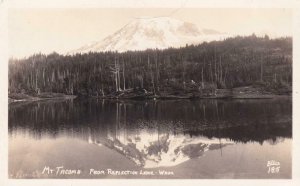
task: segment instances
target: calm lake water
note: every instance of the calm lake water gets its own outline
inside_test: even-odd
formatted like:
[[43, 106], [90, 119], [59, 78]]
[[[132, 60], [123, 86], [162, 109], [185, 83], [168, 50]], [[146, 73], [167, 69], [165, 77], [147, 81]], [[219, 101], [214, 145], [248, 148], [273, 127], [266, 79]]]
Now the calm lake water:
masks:
[[279, 98], [277, 99], [245, 100], [157, 100], [141, 101], [84, 99], [13, 103], [9, 105], [9, 178], [157, 178], [291, 178], [292, 125], [292, 98]]

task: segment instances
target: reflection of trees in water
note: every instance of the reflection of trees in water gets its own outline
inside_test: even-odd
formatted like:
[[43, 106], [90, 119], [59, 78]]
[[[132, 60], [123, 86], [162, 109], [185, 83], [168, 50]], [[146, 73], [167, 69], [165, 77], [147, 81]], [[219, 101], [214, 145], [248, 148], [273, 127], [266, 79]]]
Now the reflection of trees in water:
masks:
[[261, 145], [264, 141], [268, 140], [268, 142], [272, 142], [273, 144], [282, 137], [287, 138], [291, 138], [292, 134], [291, 124], [284, 124], [284, 127], [280, 124], [270, 125], [272, 126], [266, 125], [258, 125], [254, 124], [256, 125], [238, 126], [232, 127], [219, 129], [219, 128], [200, 131], [188, 131], [184, 133], [193, 136], [197, 136], [201, 135], [205, 136], [209, 138], [215, 137], [220, 138], [228, 138], [236, 142], [241, 142], [246, 143], [250, 141], [256, 141], [260, 143]]
[[292, 136], [291, 121], [292, 104], [290, 99], [258, 100], [185, 100], [159, 101], [123, 101], [93, 100], [84, 99], [80, 100], [54, 101], [26, 103], [21, 103], [10, 105], [9, 112], [9, 132], [12, 133], [16, 130], [26, 131], [37, 139], [46, 134], [54, 137], [66, 135], [85, 139], [94, 138], [94, 140], [101, 138], [112, 138], [120, 140], [127, 140], [127, 136], [136, 135], [137, 139], [141, 130], [156, 135], [158, 139], [161, 134], [171, 133], [173, 134], [202, 135], [208, 137], [229, 138], [235, 141], [243, 142], [254, 141], [262, 142], [269, 139], [275, 141], [277, 137], [286, 137], [290, 138]]

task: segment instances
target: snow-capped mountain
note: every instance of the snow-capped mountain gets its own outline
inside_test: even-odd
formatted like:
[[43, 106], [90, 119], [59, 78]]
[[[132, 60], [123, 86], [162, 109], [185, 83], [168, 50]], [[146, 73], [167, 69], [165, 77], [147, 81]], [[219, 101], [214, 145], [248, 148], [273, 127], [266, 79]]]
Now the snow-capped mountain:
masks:
[[145, 132], [141, 132], [138, 134], [121, 134], [117, 137], [113, 137], [111, 136], [94, 139], [93, 140], [91, 136], [88, 143], [108, 147], [114, 150], [123, 155], [132, 161], [137, 165], [146, 168], [150, 168], [163, 167], [174, 166], [182, 163], [190, 159], [194, 158], [198, 158], [205, 155], [206, 151], [214, 150], [222, 148], [228, 145], [234, 144], [233, 142], [227, 139], [210, 139], [203, 137], [191, 137], [187, 135], [176, 135], [168, 133], [162, 134], [158, 134]]
[[184, 46], [187, 44], [197, 44], [206, 41], [219, 40], [227, 37], [227, 35], [211, 29], [200, 29], [194, 24], [171, 18], [167, 17], [162, 17], [158, 18], [139, 18], [132, 21], [116, 32], [103, 39], [102, 41], [93, 43], [72, 51], [67, 54], [94, 52], [109, 51], [118, 51], [120, 52], [136, 50], [156, 49], [163, 49], [171, 47], [177, 47]]

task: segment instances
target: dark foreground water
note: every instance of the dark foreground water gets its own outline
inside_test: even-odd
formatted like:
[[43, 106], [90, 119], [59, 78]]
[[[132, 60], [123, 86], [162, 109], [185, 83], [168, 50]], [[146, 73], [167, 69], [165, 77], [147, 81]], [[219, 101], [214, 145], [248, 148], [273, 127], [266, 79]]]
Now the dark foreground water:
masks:
[[14, 103], [9, 105], [9, 178], [16, 178], [176, 178], [291, 178], [292, 124], [292, 98], [280, 98], [264, 100], [194, 100], [150, 101], [115, 101], [91, 99], [62, 100], [25, 103]]

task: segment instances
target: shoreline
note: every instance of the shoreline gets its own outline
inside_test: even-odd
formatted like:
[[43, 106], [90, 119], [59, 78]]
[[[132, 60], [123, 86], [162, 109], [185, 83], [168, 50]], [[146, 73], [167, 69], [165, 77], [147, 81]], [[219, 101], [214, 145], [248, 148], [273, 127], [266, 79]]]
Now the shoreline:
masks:
[[98, 97], [94, 96], [88, 97], [86, 98], [104, 99], [109, 100], [152, 100], [150, 99], [157, 100], [184, 100], [203, 99], [226, 99], [230, 100], [230, 99], [234, 100], [239, 99], [273, 99], [283, 97], [292, 97], [292, 95], [287, 95], [289, 94], [284, 95], [270, 94], [268, 95], [254, 95], [234, 96], [228, 97], [230, 96], [220, 96], [202, 97], [192, 97], [174, 96], [158, 96], [140, 97], [141, 96], [126, 98], [128, 97], [110, 97], [112, 96]]
[[180, 95], [181, 96], [175, 95], [162, 95], [144, 94], [124, 95], [120, 96], [116, 95], [98, 96], [87, 96], [67, 95], [59, 93], [48, 93], [47, 92], [48, 96], [39, 96], [41, 95], [33, 96], [25, 94], [14, 94], [18, 96], [13, 96], [9, 95], [8, 98], [8, 103], [25, 102], [30, 102], [48, 100], [68, 99], [83, 98], [93, 98], [97, 99], [116, 100], [179, 100], [208, 99], [226, 99], [230, 100], [245, 99], [273, 99], [283, 97], [292, 97], [292, 94], [251, 94], [243, 93], [236, 95], [237, 94], [228, 95], [222, 94], [224, 95], [216, 95], [204, 96], [192, 94]]
[[26, 102], [31, 102], [47, 100], [67, 99], [74, 99], [78, 96], [74, 95], [69, 95], [58, 93], [44, 93], [40, 95], [31, 95], [25, 94], [19, 93], [21, 94], [17, 94], [9, 95], [8, 98], [8, 103], [11, 104], [9, 103]]

